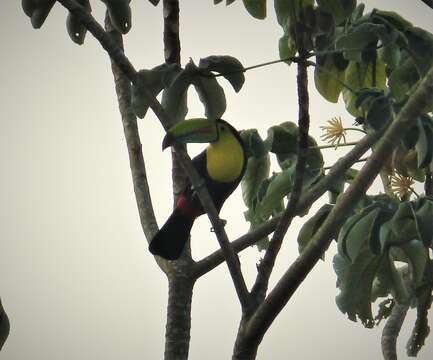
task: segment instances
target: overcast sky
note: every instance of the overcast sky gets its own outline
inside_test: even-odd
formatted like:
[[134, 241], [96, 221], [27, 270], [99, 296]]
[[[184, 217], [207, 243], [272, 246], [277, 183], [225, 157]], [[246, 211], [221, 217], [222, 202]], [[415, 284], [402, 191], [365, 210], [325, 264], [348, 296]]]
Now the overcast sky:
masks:
[[[66, 11], [57, 3], [42, 29], [33, 30], [18, 1], [2, 0], [0, 4], [1, 55], [0, 60], [0, 165], [0, 296], [11, 321], [12, 330], [0, 359], [67, 360], [124, 360], [163, 359], [167, 281], [148, 252], [137, 214], [127, 154], [108, 57], [89, 33], [82, 47], [71, 42], [65, 30]], [[272, 326], [259, 349], [258, 359], [380, 359], [380, 329], [367, 330], [359, 323], [350, 322], [335, 306], [336, 278], [330, 261], [336, 250], [332, 246], [325, 262], [320, 262]], [[198, 62], [200, 57], [224, 54], [235, 56], [246, 66], [278, 59], [277, 45], [281, 32], [270, 5], [268, 20], [259, 21], [249, 17], [239, 0], [230, 7], [212, 5], [212, 0], [182, 0], [181, 5], [181, 40], [183, 65], [191, 58]], [[194, 292], [190, 359], [230, 359], [241, 311], [226, 266], [221, 266], [197, 282]], [[298, 118], [294, 68], [281, 64], [248, 72], [244, 88], [238, 95], [229, 87], [225, 86], [228, 105], [224, 118], [238, 128], [257, 127], [264, 136], [269, 125]], [[126, 37], [126, 54], [137, 69], [153, 67], [163, 62], [162, 35], [162, 6], [154, 7], [144, 0], [133, 0], [133, 28]], [[171, 211], [170, 154], [160, 152], [163, 130], [155, 117], [151, 114], [139, 122], [145, 160], [157, 218], [160, 226]], [[414, 23], [433, 32], [433, 11], [420, 1], [368, 0], [366, 5], [399, 12]], [[330, 104], [317, 94], [311, 85], [311, 133], [318, 139], [321, 126], [330, 117], [341, 116], [348, 126], [353, 122], [341, 105]], [[244, 207], [239, 189], [225, 204], [221, 216], [228, 221], [226, 229], [232, 240], [249, 229], [243, 218]], [[193, 228], [193, 257], [199, 259], [217, 248], [217, 241], [209, 231], [209, 221], [203, 217]], [[272, 278], [273, 284], [297, 256], [296, 235], [303, 221], [296, 221], [287, 236]], [[259, 253], [252, 248], [242, 253], [241, 259], [248, 284], [254, 279]], [[204, 110], [191, 91], [189, 117], [201, 116]], [[405, 359], [404, 346], [411, 330], [407, 325], [400, 336], [399, 351]], [[102, 22], [104, 10], [99, 1], [91, 1], [94, 15]], [[431, 359], [433, 341], [431, 337], [418, 359]], [[333, 150], [325, 153], [328, 165], [338, 156]]]

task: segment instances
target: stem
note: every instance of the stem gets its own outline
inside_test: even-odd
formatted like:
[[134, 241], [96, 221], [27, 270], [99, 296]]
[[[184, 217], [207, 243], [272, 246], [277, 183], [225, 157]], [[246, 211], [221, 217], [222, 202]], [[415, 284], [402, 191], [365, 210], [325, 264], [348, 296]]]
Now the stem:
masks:
[[[368, 160], [368, 157], [364, 158], [362, 158], [355, 161], [352, 163], [357, 163], [364, 162]], [[326, 166], [328, 167], [324, 167], [323, 170], [328, 170], [332, 168], [334, 166]]]
[[[398, 337], [409, 308], [409, 304], [402, 304], [395, 302], [390, 315], [387, 319], [384, 327], [382, 331], [381, 342], [381, 347], [384, 360], [397, 360], [397, 351], [396, 346]], [[411, 281], [409, 266], [404, 266], [401, 270], [404, 285], [411, 297], [413, 296], [414, 289], [412, 288]]]
[[317, 68], [321, 71], [325, 73], [331, 77], [342, 86], [344, 87], [352, 93], [356, 95], [357, 93], [357, 91], [356, 91], [343, 81], [338, 78], [333, 72], [327, 70], [326, 68], [319, 66], [314, 62], [310, 61], [309, 64]]
[[382, 353], [385, 360], [397, 360], [397, 354], [396, 347], [397, 339], [399, 334], [408, 310], [409, 306], [404, 304], [395, 303], [392, 310], [390, 315], [387, 320], [382, 332], [381, 341]]
[[367, 134], [368, 133], [364, 130], [360, 128], [355, 128], [352, 127], [348, 128], [344, 128], [344, 130], [355, 131], [357, 131], [363, 133], [363, 134]]
[[[282, 215], [274, 233], [270, 243], [258, 268], [258, 272], [256, 280], [251, 293], [258, 303], [264, 300], [266, 294], [270, 278], [275, 262], [277, 256], [282, 244], [285, 235], [292, 221], [296, 214], [296, 210], [301, 194], [308, 151], [308, 136], [310, 120], [309, 111], [308, 76], [306, 62], [298, 62], [298, 71], [297, 81], [299, 114], [298, 125], [299, 131], [297, 149], [297, 161], [295, 171], [295, 178], [292, 191], [286, 208]], [[305, 58], [305, 53], [300, 48], [300, 52]]]
[[324, 149], [333, 148], [335, 149], [339, 147], [352, 146], [356, 145], [358, 143], [356, 142], [346, 142], [348, 143], [336, 144], [323, 145], [317, 146], [310, 146], [309, 149]]

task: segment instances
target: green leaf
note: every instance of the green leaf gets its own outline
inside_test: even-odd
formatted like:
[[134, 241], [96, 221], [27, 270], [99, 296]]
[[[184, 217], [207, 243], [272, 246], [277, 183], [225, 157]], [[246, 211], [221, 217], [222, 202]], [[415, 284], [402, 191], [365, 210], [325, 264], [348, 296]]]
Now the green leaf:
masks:
[[262, 157], [257, 159], [253, 157], [249, 157], [247, 168], [244, 176], [241, 182], [242, 193], [244, 202], [247, 207], [253, 207], [253, 200], [257, 198], [257, 192], [261, 183], [268, 178], [270, 170], [270, 157], [268, 153]]
[[416, 216], [418, 228], [419, 234], [420, 232], [420, 237], [423, 242], [425, 247], [428, 247], [432, 245], [433, 237], [433, 201], [428, 199], [421, 199], [423, 200], [421, 204], [416, 211]]
[[[361, 61], [361, 53], [363, 48], [370, 47], [371, 49], [371, 44], [377, 42], [381, 34], [385, 32], [386, 30], [385, 26], [383, 25], [366, 22], [359, 25], [350, 29], [350, 31], [341, 35], [341, 36], [336, 39], [335, 45], [337, 49], [342, 49], [349, 50], [344, 52], [344, 57], [348, 60]], [[350, 49], [361, 49], [356, 51], [350, 51]]]
[[246, 130], [242, 130], [240, 133], [248, 157], [252, 156], [258, 159], [267, 154], [269, 150], [269, 145], [267, 142], [263, 141], [258, 132], [257, 129], [250, 129]]
[[428, 312], [431, 306], [433, 298], [431, 295], [433, 290], [433, 282], [431, 281], [433, 278], [433, 264], [430, 259], [424, 275], [425, 281], [425, 285], [418, 289], [417, 290], [417, 318], [410, 338], [406, 346], [408, 356], [415, 357], [418, 353], [424, 344], [426, 339], [430, 332], [430, 328], [428, 324]]
[[[295, 56], [297, 51], [295, 42], [293, 41], [292, 37], [286, 34], [282, 36], [279, 40], [279, 53], [280, 59], [287, 59]], [[287, 64], [290, 65], [292, 61], [286, 61]]]
[[277, 21], [284, 30], [285, 33], [288, 33], [290, 24], [301, 20], [301, 14], [306, 7], [312, 7], [314, 2], [313, 0], [274, 0], [274, 6], [277, 17]]
[[[265, 186], [266, 190], [262, 191], [260, 188], [259, 193], [258, 200], [255, 211], [257, 215], [262, 219], [267, 219], [273, 212], [273, 210], [281, 205], [281, 200], [291, 192], [293, 184], [295, 172], [295, 165], [278, 173], [274, 173], [272, 177], [267, 180], [267, 184]], [[318, 177], [318, 173], [312, 171], [307, 168], [304, 175], [303, 188], [307, 189]]]
[[243, 0], [244, 5], [249, 14], [255, 18], [260, 19], [265, 19], [266, 17], [266, 0]]
[[224, 113], [226, 109], [226, 100], [223, 88], [219, 84], [215, 78], [211, 77], [204, 77], [199, 75], [194, 77], [193, 83], [196, 90], [199, 96], [200, 100], [205, 106], [205, 114], [207, 118], [213, 119], [217, 119], [221, 118]]
[[407, 36], [408, 45], [411, 55], [422, 75], [424, 75], [428, 72], [431, 67], [433, 63], [433, 34], [427, 31], [417, 27], [409, 28], [405, 33], [406, 38]]
[[379, 17], [384, 19], [398, 29], [398, 30], [403, 32], [407, 30], [413, 26], [410, 22], [405, 19], [398, 14], [392, 11], [386, 11], [375, 9], [374, 9], [372, 13], [375, 17]]
[[176, 122], [184, 120], [188, 111], [187, 104], [187, 92], [188, 88], [192, 83], [197, 71], [196, 66], [191, 62], [185, 66], [185, 68], [176, 75], [168, 88], [164, 89], [162, 95], [161, 104], [169, 116], [171, 118]]
[[254, 208], [255, 204], [257, 201], [257, 196], [261, 183], [269, 177], [270, 169], [270, 158], [256, 129], [250, 129], [241, 133], [242, 139], [246, 147], [249, 154], [246, 171], [241, 181], [242, 194], [245, 205], [250, 208]]
[[397, 210], [390, 221], [390, 225], [393, 236], [388, 239], [388, 244], [382, 244], [386, 246], [389, 245], [401, 245], [410, 241], [417, 238], [418, 234], [415, 218], [415, 215], [413, 207], [411, 203], [407, 201], [400, 203], [400, 204]]
[[2, 305], [1, 298], [0, 301], [0, 352], [5, 342], [8, 337], [10, 330], [10, 325], [8, 317]]
[[431, 120], [427, 117], [417, 118], [418, 136], [418, 140], [415, 146], [417, 153], [417, 160], [418, 168], [422, 168], [426, 167], [431, 163], [433, 156], [433, 128]]
[[428, 250], [424, 245], [422, 241], [415, 239], [407, 243], [401, 245], [400, 247], [405, 254], [410, 265], [413, 278], [416, 287], [421, 285], [425, 268], [428, 258]]
[[363, 209], [362, 211], [351, 216], [345, 221], [339, 232], [337, 240], [338, 244], [338, 250], [339, 254], [346, 257], [350, 260], [350, 256], [348, 255], [347, 246], [347, 240], [349, 237], [349, 235], [353, 228], [368, 212], [373, 209]]
[[365, 8], [365, 4], [361, 3], [355, 8], [355, 9], [352, 13], [351, 18], [351, 22], [354, 23], [358, 21], [363, 15], [363, 13]]
[[[329, 214], [333, 207], [332, 205], [328, 204], [324, 204], [310, 219], [305, 222], [300, 231], [297, 238], [298, 246], [299, 253], [301, 254], [312, 238], [317, 231], [323, 223]], [[322, 258], [323, 261], [323, 255]]]
[[393, 69], [397, 67], [400, 63], [402, 58], [401, 51], [400, 47], [395, 43], [392, 43], [385, 45], [380, 49], [378, 50], [378, 54], [381, 60], [388, 66]]
[[328, 101], [333, 103], [337, 103], [340, 94], [343, 88], [343, 84], [345, 79], [345, 72], [339, 70], [334, 64], [332, 56], [326, 56], [324, 64], [321, 66], [316, 66], [314, 73], [314, 79], [316, 88], [323, 97]]
[[[366, 63], [360, 63], [351, 61], [345, 71], [345, 82], [352, 90], [356, 92], [364, 88], [369, 88], [386, 89], [386, 79], [385, 66], [383, 62], [377, 59], [375, 66], [372, 62]], [[346, 88], [343, 88], [342, 91], [347, 110], [355, 117], [363, 115], [361, 111], [356, 108], [355, 104], [357, 97], [357, 93], [354, 93]]]
[[[268, 137], [266, 141], [271, 147], [270, 151], [277, 154], [277, 159], [280, 166], [283, 170], [291, 167], [295, 164], [297, 157], [298, 129], [297, 125], [291, 122], [286, 122], [268, 129]], [[306, 162], [307, 164], [307, 168], [313, 173], [319, 174], [322, 170], [323, 166], [323, 157], [320, 150], [317, 147], [317, 142], [310, 135], [308, 138], [308, 142], [309, 148]]]
[[409, 58], [402, 60], [399, 66], [394, 69], [390, 75], [388, 83], [392, 94], [396, 100], [402, 100], [406, 94], [408, 94], [413, 86], [417, 83], [419, 79], [419, 75], [413, 60], [414, 59]]
[[390, 271], [392, 283], [392, 294], [396, 301], [401, 304], [409, 304], [410, 300], [410, 295], [404, 283], [402, 271], [396, 268], [394, 261], [390, 258], [393, 256], [388, 256], [388, 263]]
[[22, 0], [22, 6], [24, 11], [27, 16], [31, 18], [31, 21], [33, 28], [38, 29], [42, 26], [55, 3], [55, 0]]
[[365, 245], [359, 252], [355, 260], [349, 263], [340, 253], [334, 256], [334, 267], [339, 275], [338, 281], [338, 285], [341, 291], [336, 298], [337, 305], [342, 312], [347, 314], [350, 320], [355, 321], [358, 317], [366, 328], [374, 327], [374, 322], [371, 309], [371, 304], [372, 284], [377, 272], [385, 258], [384, 256], [377, 257], [369, 251]]
[[268, 129], [268, 135], [267, 142], [271, 144], [271, 152], [278, 154], [279, 153], [296, 153], [297, 149], [297, 140], [298, 130], [296, 124], [291, 122], [286, 122], [279, 125], [273, 126]]
[[380, 265], [377, 272], [372, 284], [371, 298], [370, 299], [371, 303], [375, 302], [378, 298], [382, 297], [382, 298], [386, 297], [392, 293], [395, 293], [394, 289], [394, 284], [390, 266], [390, 262], [384, 260]]
[[346, 249], [346, 256], [353, 261], [357, 256], [361, 248], [367, 244], [369, 247], [375, 223], [380, 212], [380, 208], [374, 208], [369, 211], [362, 211], [363, 216], [352, 226], [345, 239], [345, 246], [342, 247]]
[[240, 62], [240, 61], [233, 57], [229, 56], [211, 56], [204, 58], [200, 59], [199, 65], [199, 69], [205, 70], [218, 73], [225, 77], [230, 83], [236, 92], [239, 92], [243, 85], [245, 80], [244, 73], [243, 74], [244, 68]]
[[145, 115], [149, 107], [149, 101], [144, 94], [144, 88], [152, 95], [156, 97], [168, 83], [167, 79], [172, 76], [180, 72], [179, 71], [178, 66], [174, 64], [171, 65], [163, 64], [158, 66], [157, 66], [150, 70], [143, 69], [138, 72], [137, 79], [137, 84], [132, 86], [132, 106], [135, 113], [139, 118], [144, 118]]
[[132, 14], [131, 16], [130, 0], [101, 0], [106, 4], [107, 8], [113, 27], [121, 33], [124, 34], [128, 33], [131, 28], [131, 22]]
[[391, 120], [392, 116], [392, 107], [390, 98], [387, 96], [379, 96], [372, 100], [371, 104], [368, 110], [366, 119], [366, 123], [376, 130], [380, 130]]
[[[72, 41], [79, 45], [83, 45], [87, 29], [77, 18], [77, 17], [73, 15], [69, 12], [67, 17], [66, 24], [67, 30], [70, 37]], [[85, 8], [90, 14], [91, 8], [89, 0], [78, 0], [77, 2]]]
[[271, 215], [274, 208], [280, 205], [281, 200], [288, 194], [291, 192], [294, 178], [294, 168], [290, 168], [286, 170], [273, 175], [269, 180], [269, 184], [264, 195], [259, 201], [256, 206], [255, 213], [262, 219], [267, 219]]
[[334, 16], [336, 24], [339, 24], [351, 15], [356, 6], [356, 0], [317, 0], [317, 2], [320, 7]]

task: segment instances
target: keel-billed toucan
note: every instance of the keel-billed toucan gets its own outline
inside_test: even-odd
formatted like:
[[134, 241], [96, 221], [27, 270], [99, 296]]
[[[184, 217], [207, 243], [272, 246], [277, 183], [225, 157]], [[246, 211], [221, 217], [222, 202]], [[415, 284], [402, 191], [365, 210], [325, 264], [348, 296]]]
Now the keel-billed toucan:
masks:
[[[192, 119], [178, 123], [168, 131], [163, 141], [163, 149], [174, 144], [199, 143], [210, 142], [209, 146], [201, 153], [192, 160], [194, 166], [203, 179], [218, 212], [227, 198], [237, 187], [245, 171], [247, 160], [244, 146], [238, 131], [224, 120]], [[174, 260], [179, 258], [189, 237], [194, 220], [205, 212], [197, 195], [189, 182], [178, 198], [173, 212], [166, 222], [153, 238], [148, 249], [154, 254], [169, 260]]]

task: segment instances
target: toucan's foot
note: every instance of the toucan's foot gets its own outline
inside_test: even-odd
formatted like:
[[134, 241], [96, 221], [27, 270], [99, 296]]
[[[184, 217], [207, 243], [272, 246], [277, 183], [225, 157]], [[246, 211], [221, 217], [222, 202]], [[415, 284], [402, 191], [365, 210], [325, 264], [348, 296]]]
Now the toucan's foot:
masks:
[[[220, 225], [221, 223], [222, 227], [225, 227], [226, 223], [227, 225], [227, 220], [223, 219], [220, 219]], [[215, 232], [215, 230], [212, 226], [210, 229], [211, 232]]]

